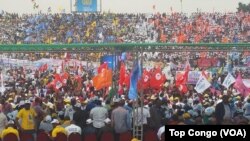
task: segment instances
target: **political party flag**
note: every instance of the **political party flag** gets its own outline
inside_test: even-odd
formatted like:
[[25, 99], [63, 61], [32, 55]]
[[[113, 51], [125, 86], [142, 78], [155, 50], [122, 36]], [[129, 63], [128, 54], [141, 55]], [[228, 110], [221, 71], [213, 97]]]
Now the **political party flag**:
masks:
[[230, 86], [232, 84], [236, 81], [234, 77], [233, 77], [231, 73], [228, 73], [228, 74], [224, 80], [222, 84], [222, 85], [228, 89]]
[[134, 63], [134, 64], [130, 80], [130, 85], [128, 97], [132, 100], [137, 99], [137, 84], [139, 79], [140, 81], [141, 75], [141, 68], [140, 64], [138, 60], [137, 59]]
[[194, 88], [198, 93], [202, 93], [211, 86], [211, 85], [207, 79], [202, 75], [201, 76], [196, 84], [195, 88]]

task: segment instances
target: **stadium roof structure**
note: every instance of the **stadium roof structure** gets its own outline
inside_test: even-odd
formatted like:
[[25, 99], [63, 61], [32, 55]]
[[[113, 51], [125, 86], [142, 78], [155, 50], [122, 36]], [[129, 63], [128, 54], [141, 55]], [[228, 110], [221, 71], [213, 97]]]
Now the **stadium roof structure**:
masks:
[[197, 43], [199, 44], [187, 43], [178, 44], [172, 43], [97, 43], [93, 44], [0, 44], [0, 52], [55, 52], [102, 52], [107, 51], [105, 52], [114, 51], [118, 52], [121, 51], [136, 51], [151, 52], [153, 51], [162, 52], [187, 51], [206, 51], [210, 52], [217, 51], [245, 51], [250, 49], [250, 43]]

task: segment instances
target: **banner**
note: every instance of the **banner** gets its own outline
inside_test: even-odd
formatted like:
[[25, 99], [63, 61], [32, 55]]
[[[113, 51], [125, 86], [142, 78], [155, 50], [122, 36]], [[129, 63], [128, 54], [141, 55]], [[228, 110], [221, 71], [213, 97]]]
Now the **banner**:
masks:
[[97, 0], [77, 0], [76, 5], [77, 12], [97, 12]]
[[[198, 81], [202, 73], [201, 71], [189, 71], [188, 75], [187, 84], [196, 84]], [[184, 71], [177, 71], [176, 74], [176, 79], [181, 75], [185, 74], [184, 73]], [[206, 76], [207, 76], [211, 78], [212, 77], [212, 73], [208, 71], [205, 71]]]
[[222, 85], [228, 89], [232, 83], [233, 84], [236, 80], [235, 79], [231, 74], [232, 73], [228, 73], [228, 74], [224, 80]]
[[210, 87], [211, 85], [208, 81], [204, 76], [201, 76], [196, 85], [194, 89], [199, 93], [203, 93], [206, 89]]

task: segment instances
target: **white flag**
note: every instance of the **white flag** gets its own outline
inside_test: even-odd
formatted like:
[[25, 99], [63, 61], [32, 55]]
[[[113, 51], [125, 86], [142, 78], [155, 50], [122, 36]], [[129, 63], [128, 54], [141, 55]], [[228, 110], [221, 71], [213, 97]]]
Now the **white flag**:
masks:
[[3, 94], [5, 90], [4, 81], [3, 74], [1, 72], [1, 86], [0, 91], [2, 95], [3, 95]]
[[203, 93], [206, 89], [210, 87], [211, 85], [207, 79], [202, 75], [201, 75], [197, 83], [196, 84], [195, 88], [194, 89], [199, 93]]
[[236, 80], [235, 79], [231, 74], [232, 73], [228, 73], [228, 74], [224, 80], [222, 85], [228, 89], [232, 83], [233, 84]]

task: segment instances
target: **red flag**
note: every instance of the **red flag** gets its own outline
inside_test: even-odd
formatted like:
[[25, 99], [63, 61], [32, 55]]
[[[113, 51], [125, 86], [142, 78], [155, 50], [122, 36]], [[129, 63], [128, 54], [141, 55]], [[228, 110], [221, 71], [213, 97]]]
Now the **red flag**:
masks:
[[102, 72], [104, 69], [108, 69], [108, 63], [105, 62], [99, 66], [98, 69], [98, 74]]
[[129, 89], [130, 85], [130, 80], [131, 74], [129, 73], [125, 73], [125, 79], [123, 84]]
[[43, 72], [47, 70], [48, 68], [47, 62], [46, 64], [42, 65], [39, 69], [40, 72]]
[[142, 88], [145, 89], [149, 88], [150, 86], [150, 73], [146, 70], [143, 71], [142, 80]]
[[67, 84], [67, 81], [69, 77], [69, 74], [66, 72], [64, 72], [61, 76], [61, 80], [64, 86]]
[[75, 76], [75, 81], [77, 82], [77, 86], [76, 90], [78, 90], [78, 91], [82, 89], [82, 78], [78, 75]]
[[119, 82], [119, 84], [118, 93], [121, 94], [123, 93], [123, 89], [122, 89], [124, 81], [125, 81], [125, 65], [122, 61], [120, 68]]
[[186, 64], [185, 71], [183, 75], [181, 73], [176, 79], [176, 85], [182, 93], [186, 93], [188, 90], [186, 84], [186, 83], [188, 79], [188, 75], [190, 68], [190, 64], [187, 62]]
[[164, 74], [162, 74], [162, 72], [160, 68], [157, 68], [157, 70], [156, 68], [152, 74], [150, 81], [150, 87], [156, 89], [160, 89], [163, 85], [166, 79]]

